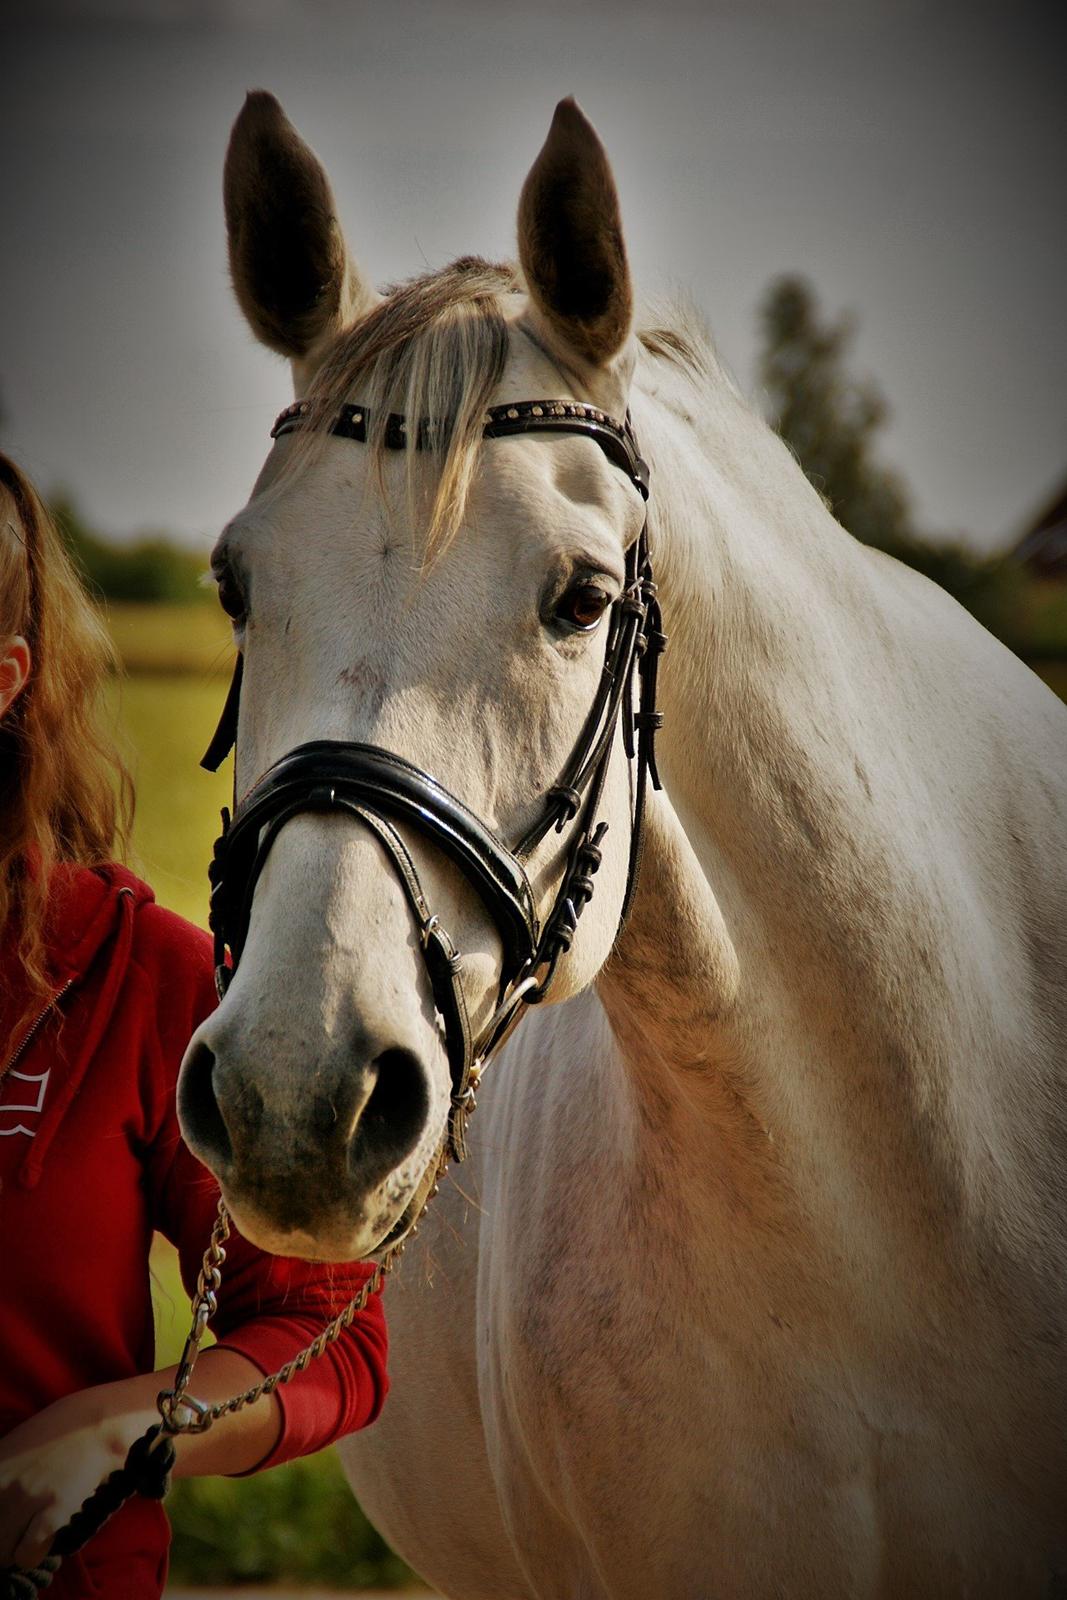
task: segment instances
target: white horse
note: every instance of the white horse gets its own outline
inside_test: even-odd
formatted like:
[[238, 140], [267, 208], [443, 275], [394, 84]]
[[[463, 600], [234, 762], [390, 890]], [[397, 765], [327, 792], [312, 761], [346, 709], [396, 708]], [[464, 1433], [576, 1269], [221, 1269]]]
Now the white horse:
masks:
[[[586, 437], [480, 439], [486, 405], [551, 397], [579, 400], [632, 422], [652, 469], [649, 526], [670, 648], [662, 674], [661, 792], [649, 795], [647, 848], [633, 913], [617, 938], [630, 829], [630, 767], [616, 749], [604, 791], [605, 861], [552, 1000], [529, 1015], [486, 1076], [467, 1162], [444, 1186], [388, 1292], [393, 1390], [380, 1423], [343, 1449], [360, 1502], [407, 1561], [455, 1600], [759, 1600], [763, 1597], [1042, 1597], [1067, 1592], [1067, 1366], [1066, 1361], [1067, 711], [1041, 683], [938, 588], [845, 534], [780, 442], [733, 389], [691, 316], [635, 331], [617, 197], [602, 145], [573, 102], [562, 103], [519, 202], [520, 273], [470, 260], [379, 297], [348, 258], [325, 175], [269, 95], [254, 94], [234, 127], [225, 191], [236, 294], [257, 336], [292, 360], [297, 388], [323, 416], [342, 401], [450, 421], [447, 453], [391, 451], [320, 433], [277, 441], [249, 504], [224, 532], [214, 562], [245, 656], [238, 790], [307, 738], [358, 739], [396, 752], [437, 777], [513, 847], [575, 744], [596, 687], [607, 629], [589, 622], [618, 595], [643, 508], [632, 484]], [[278, 834], [256, 889], [247, 942], [228, 995], [191, 1044], [181, 1087], [186, 1136], [219, 1175], [239, 1226], [267, 1248], [333, 1259], [371, 1251], [420, 1192], [445, 1130], [450, 1078], [413, 921], [379, 841], [350, 816], [300, 814]], [[464, 951], [466, 998], [477, 1027], [494, 1008], [502, 952], [489, 916], [465, 880], [421, 834], [401, 827], [433, 905]], [[550, 834], [529, 865], [542, 911], [558, 885], [566, 840]]]

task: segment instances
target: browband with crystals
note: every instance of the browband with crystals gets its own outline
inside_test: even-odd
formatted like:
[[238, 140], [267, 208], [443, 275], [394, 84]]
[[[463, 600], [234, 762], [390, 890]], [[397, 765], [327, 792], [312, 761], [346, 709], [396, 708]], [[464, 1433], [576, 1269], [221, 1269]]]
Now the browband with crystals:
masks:
[[[567, 432], [592, 437], [612, 462], [624, 471], [647, 501], [650, 471], [638, 451], [628, 418], [622, 426], [601, 409], [581, 402], [547, 399], [495, 406], [487, 411], [482, 437], [493, 438], [541, 432]], [[332, 435], [366, 443], [372, 427], [373, 411], [365, 406], [351, 403], [343, 405], [324, 430]], [[276, 439], [301, 429], [312, 421], [312, 402], [300, 399], [281, 412], [271, 431], [271, 437]], [[405, 450], [412, 441], [412, 432], [403, 414], [388, 413], [381, 438], [386, 449]], [[422, 418], [414, 430], [415, 450], [429, 450], [437, 444], [433, 419]]]

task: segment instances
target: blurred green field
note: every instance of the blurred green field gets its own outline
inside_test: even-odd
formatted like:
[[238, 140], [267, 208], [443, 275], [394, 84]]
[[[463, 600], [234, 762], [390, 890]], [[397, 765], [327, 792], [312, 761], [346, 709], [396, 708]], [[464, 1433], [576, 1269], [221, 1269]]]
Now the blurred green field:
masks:
[[138, 673], [112, 681], [111, 694], [125, 755], [133, 773], [137, 798], [130, 864], [153, 886], [158, 901], [200, 925], [207, 926], [207, 866], [219, 827], [221, 807], [230, 803], [232, 780], [228, 765], [216, 775], [201, 770], [198, 762], [214, 729], [226, 689], [226, 679], [197, 674]]
[[131, 864], [151, 883], [160, 902], [201, 925], [207, 925], [207, 865], [223, 805], [229, 803], [232, 780], [228, 765], [220, 774], [207, 774], [198, 764], [215, 726], [226, 694], [234, 656], [228, 622], [215, 604], [160, 605], [112, 602], [105, 617], [126, 671], [110, 685], [110, 709], [118, 725], [121, 747], [133, 773], [137, 799]]
[[153, 603], [111, 601], [107, 603], [107, 620], [111, 634], [127, 671], [133, 673], [183, 673], [208, 676], [219, 670], [221, 664], [233, 658], [229, 622], [211, 597], [197, 603], [168, 605]]

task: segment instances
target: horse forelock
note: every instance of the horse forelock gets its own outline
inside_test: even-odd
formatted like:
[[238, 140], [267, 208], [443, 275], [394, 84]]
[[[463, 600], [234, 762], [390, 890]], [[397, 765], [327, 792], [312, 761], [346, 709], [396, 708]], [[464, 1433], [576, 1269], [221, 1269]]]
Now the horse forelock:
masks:
[[[401, 414], [411, 421], [432, 420], [427, 449], [406, 452], [407, 502], [414, 524], [423, 526], [427, 561], [451, 542], [460, 527], [482, 447], [485, 414], [495, 399], [507, 365], [511, 335], [503, 301], [525, 290], [519, 267], [467, 255], [438, 270], [386, 288], [380, 301], [334, 339], [323, 354], [307, 394], [312, 428], [302, 435], [293, 457], [293, 466], [309, 460], [324, 429], [345, 403], [364, 404], [371, 418], [367, 444], [379, 486], [387, 453], [385, 438], [389, 413]], [[674, 301], [656, 308], [634, 333], [644, 352], [701, 386], [723, 375], [711, 338], [695, 308]]]
[[346, 401], [365, 405], [371, 417], [367, 443], [379, 485], [387, 449], [385, 439], [389, 413], [403, 414], [413, 425], [430, 418], [434, 428], [426, 449], [406, 451], [408, 509], [423, 511], [412, 521], [424, 527], [427, 558], [451, 542], [461, 523], [481, 445], [485, 414], [505, 370], [510, 339], [502, 305], [503, 297], [517, 292], [521, 285], [515, 267], [464, 256], [443, 269], [387, 288], [382, 298], [350, 327], [343, 330], [326, 351], [309, 390], [312, 427], [305, 440], [318, 436]]

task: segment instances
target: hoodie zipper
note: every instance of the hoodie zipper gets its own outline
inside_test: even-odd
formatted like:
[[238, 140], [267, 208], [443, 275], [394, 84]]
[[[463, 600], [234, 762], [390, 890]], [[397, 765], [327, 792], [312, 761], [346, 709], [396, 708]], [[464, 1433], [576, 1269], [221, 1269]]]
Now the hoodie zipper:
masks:
[[53, 996], [41, 1013], [37, 1016], [4, 1066], [0, 1070], [0, 1082], [13, 1069], [26, 1053], [52, 1012], [73, 985], [75, 980], [70, 978]]

